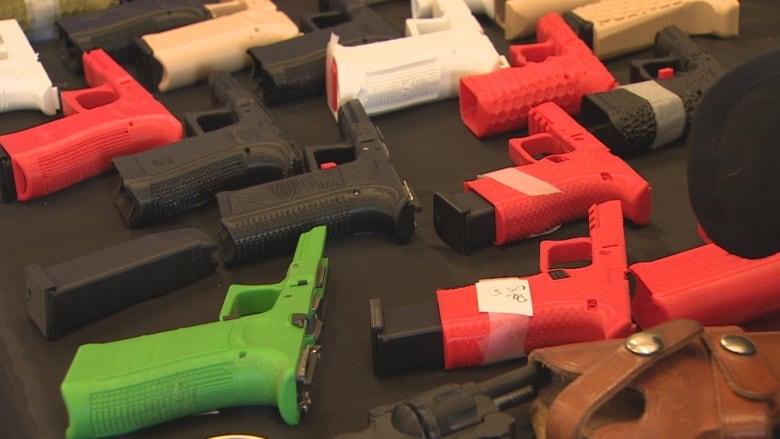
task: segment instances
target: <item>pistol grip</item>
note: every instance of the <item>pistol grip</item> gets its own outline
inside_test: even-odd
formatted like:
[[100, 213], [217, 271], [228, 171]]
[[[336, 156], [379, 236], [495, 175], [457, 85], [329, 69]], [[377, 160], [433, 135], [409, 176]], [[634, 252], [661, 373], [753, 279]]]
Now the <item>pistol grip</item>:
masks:
[[245, 53], [250, 47], [268, 44], [292, 38], [299, 35], [298, 27], [283, 12], [276, 10], [272, 3], [271, 9], [260, 7], [230, 14], [164, 32], [144, 35], [136, 41], [143, 53], [142, 63], [145, 81], [160, 91], [167, 91], [186, 86], [207, 78], [212, 71], [219, 70], [234, 72], [248, 66], [249, 59]]
[[100, 11], [96, 11], [61, 17], [57, 22], [61, 44], [61, 58], [69, 69], [79, 73], [82, 69], [81, 54], [100, 47], [119, 62], [130, 62], [134, 56], [132, 49], [133, 38], [152, 33], [159, 32], [211, 18], [211, 14], [203, 5], [202, 0], [145, 0], [147, 1], [124, 2], [119, 5]]
[[329, 239], [338, 238], [362, 232], [382, 232], [393, 235], [398, 243], [408, 243], [414, 231], [414, 216], [415, 208], [405, 185], [388, 161], [360, 160], [323, 171], [316, 171], [236, 191], [217, 193], [222, 225], [220, 244], [226, 264], [234, 264], [272, 255], [288, 253], [292, 249], [299, 234], [315, 225], [327, 225]]
[[[560, 242], [543, 241], [540, 246], [542, 271], [538, 274], [520, 277], [528, 282], [529, 297], [533, 305], [533, 316], [514, 315], [479, 311], [476, 284], [458, 288], [437, 291], [444, 348], [445, 368], [476, 366], [522, 356], [536, 348], [626, 336], [632, 330], [624, 239], [619, 202], [613, 201], [592, 206], [589, 212], [590, 238], [582, 237]], [[585, 267], [559, 268], [553, 265], [586, 260], [592, 262]]]
[[252, 78], [262, 84], [263, 96], [266, 104], [276, 104], [321, 94], [325, 92], [325, 67], [327, 47], [332, 33], [338, 36], [341, 45], [348, 46], [371, 43], [397, 38], [402, 35], [369, 7], [357, 7], [348, 11], [321, 15], [309, 16], [314, 30], [299, 37], [268, 45], [249, 48], [248, 52], [253, 62]]
[[[288, 320], [272, 326], [268, 321], [238, 320], [216, 322], [103, 344], [89, 344], [80, 347], [61, 386], [62, 395], [68, 410], [70, 423], [66, 434], [68, 438], [95, 437], [125, 433], [181, 417], [236, 405], [277, 405], [286, 423], [296, 426], [300, 416], [297, 404], [296, 371], [300, 346], [292, 343], [288, 353], [280, 352], [269, 344], [261, 345], [255, 334], [272, 333], [282, 336], [291, 332], [303, 332]], [[288, 355], [294, 350], [294, 358]]]
[[571, 12], [580, 20], [593, 23], [592, 30], [593, 51], [600, 59], [606, 59], [641, 49], [650, 46], [653, 42], [657, 32], [664, 26], [674, 25], [691, 34], [713, 34], [723, 37], [737, 36], [739, 21], [739, 2], [735, 0], [650, 0], [626, 2], [619, 0], [601, 0], [579, 7]]
[[220, 191], [237, 189], [298, 174], [302, 171], [302, 156], [296, 145], [292, 144], [272, 131], [249, 123], [239, 123], [190, 137], [179, 142], [133, 155], [114, 158], [113, 163], [121, 179], [121, 184], [114, 201], [129, 227], [135, 227], [177, 215], [214, 201], [215, 194]]

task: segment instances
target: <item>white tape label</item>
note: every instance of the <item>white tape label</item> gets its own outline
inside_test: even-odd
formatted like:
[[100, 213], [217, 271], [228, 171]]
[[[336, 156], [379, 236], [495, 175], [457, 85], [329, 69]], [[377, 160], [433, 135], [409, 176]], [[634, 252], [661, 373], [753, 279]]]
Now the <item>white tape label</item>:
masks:
[[502, 278], [485, 279], [479, 280], [476, 284], [476, 288], [478, 304], [478, 310], [481, 312], [491, 312], [515, 314], [529, 316], [533, 316], [533, 308], [531, 292], [528, 280], [516, 277]]
[[558, 188], [545, 181], [521, 171], [514, 167], [510, 167], [484, 174], [478, 175], [478, 178], [490, 178], [521, 193], [531, 196], [539, 196], [562, 192]]

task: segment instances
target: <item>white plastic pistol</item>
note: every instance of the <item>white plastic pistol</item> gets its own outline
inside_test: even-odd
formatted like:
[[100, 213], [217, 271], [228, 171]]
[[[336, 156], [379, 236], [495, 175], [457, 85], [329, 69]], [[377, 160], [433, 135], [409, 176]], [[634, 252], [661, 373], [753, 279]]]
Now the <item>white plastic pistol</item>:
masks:
[[326, 87], [328, 102], [333, 115], [337, 118], [338, 110], [342, 103], [352, 99], [359, 99], [369, 115], [384, 113], [419, 104], [457, 96], [461, 76], [486, 73], [508, 66], [507, 60], [498, 53], [464, 0], [421, 0], [412, 2], [414, 18], [406, 20], [406, 33], [408, 37], [357, 46], [346, 47], [339, 44], [337, 34], [332, 37], [327, 49], [326, 70]]
[[30, 44], [18, 22], [14, 19], [0, 20], [0, 112], [19, 110], [37, 109], [48, 115], [55, 115], [60, 107], [59, 94]]

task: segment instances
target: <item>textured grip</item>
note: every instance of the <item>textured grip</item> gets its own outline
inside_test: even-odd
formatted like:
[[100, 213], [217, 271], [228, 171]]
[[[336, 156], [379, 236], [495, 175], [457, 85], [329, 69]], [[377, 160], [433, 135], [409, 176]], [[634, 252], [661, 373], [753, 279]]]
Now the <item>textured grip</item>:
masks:
[[625, 89], [619, 88], [608, 92], [585, 95], [582, 99], [580, 119], [584, 126], [588, 126], [601, 141], [617, 154], [622, 154], [644, 150], [655, 142], [658, 128], [653, 106], [645, 99]]
[[466, 189], [475, 191], [494, 206], [496, 217], [496, 235], [494, 244], [501, 245], [546, 232], [558, 226], [584, 217], [591, 204], [611, 200], [619, 200], [626, 205], [626, 213], [631, 214], [637, 210], [630, 208], [640, 202], [645, 205], [639, 210], [642, 216], [631, 218], [633, 222], [643, 225], [648, 223], [650, 207], [649, 186], [638, 176], [639, 182], [644, 182], [646, 196], [638, 200], [626, 190], [627, 182], [623, 176], [605, 169], [604, 162], [577, 163], [577, 159], [558, 163], [551, 161], [529, 171], [527, 175], [539, 173], [543, 176], [559, 177], [561, 184], [556, 186], [557, 191], [538, 196], [526, 194], [504, 184], [488, 176], [465, 183]]
[[338, 38], [333, 38], [329, 44], [326, 72], [326, 89], [331, 110], [335, 116], [339, 107], [348, 100], [359, 99], [368, 114], [377, 114], [427, 102], [444, 99], [458, 94], [460, 79], [466, 76], [493, 72], [506, 64], [505, 58], [498, 54], [487, 36], [479, 32], [467, 32], [460, 30], [446, 30], [353, 47], [344, 47], [338, 43]]
[[[527, 299], [532, 303], [533, 316], [509, 315], [502, 313], [479, 312], [476, 285], [437, 291], [444, 343], [445, 369], [474, 366], [521, 356], [536, 348], [556, 345], [627, 336], [632, 329], [626, 255], [620, 204], [616, 200], [594, 205], [588, 210], [590, 238], [575, 238], [564, 241], [543, 241], [540, 245], [540, 274], [522, 278], [528, 281]], [[557, 268], [574, 262], [589, 263], [575, 268]]]
[[316, 342], [321, 326], [318, 307], [323, 300], [329, 262], [323, 255], [326, 231], [321, 227], [302, 234], [285, 278], [278, 283], [266, 285], [231, 285], [219, 313], [221, 321], [103, 344], [88, 344], [79, 348], [61, 386], [62, 396], [68, 411], [70, 423], [66, 433], [68, 438], [104, 437], [125, 433], [176, 418], [233, 406], [266, 404], [277, 406], [282, 419], [289, 425], [297, 425], [302, 411], [311, 403], [308, 393], [318, 356]]
[[414, 208], [404, 185], [389, 162], [370, 159], [359, 159], [326, 171], [316, 171], [236, 191], [216, 194], [221, 216], [222, 231], [219, 238], [225, 264], [232, 264], [291, 251], [299, 234], [317, 225], [327, 225], [329, 238], [338, 238], [362, 232], [382, 232], [392, 234], [400, 244], [408, 242], [414, 230]]
[[464, 123], [478, 138], [525, 127], [529, 109], [544, 102], [554, 102], [571, 114], [579, 113], [581, 99], [584, 94], [610, 90], [618, 84], [606, 68], [577, 37], [558, 14], [546, 14], [539, 22], [537, 29], [538, 44], [512, 47], [512, 64], [519, 67], [498, 70], [491, 73], [462, 77], [460, 83], [460, 112]]
[[665, 26], [674, 25], [691, 34], [713, 34], [723, 37], [732, 37], [738, 34], [740, 5], [738, 0], [599, 0], [576, 8], [572, 12], [582, 19], [593, 23], [593, 51], [599, 58], [604, 59], [639, 50], [651, 45], [657, 32]]
[[[493, 205], [495, 212], [495, 244], [499, 245], [547, 231], [556, 226], [585, 216], [592, 204], [619, 199], [624, 216], [639, 225], [648, 223], [651, 209], [651, 192], [649, 184], [627, 164], [612, 154], [606, 147], [555, 104], [545, 102], [529, 112], [529, 137], [510, 139], [510, 156], [518, 166], [489, 173], [476, 180], [465, 182], [465, 189], [474, 191]], [[533, 156], [543, 156], [539, 160]]]
[[621, 155], [643, 151], [665, 145], [684, 137], [690, 124], [694, 111], [703, 94], [722, 75], [722, 68], [709, 54], [675, 26], [668, 26], [656, 34], [655, 59], [631, 61], [631, 71], [632, 83], [607, 92], [590, 94], [582, 97], [580, 120], [616, 154]]
[[135, 155], [116, 158], [113, 163], [122, 180], [116, 199], [116, 204], [129, 226], [134, 227], [171, 217], [213, 201], [216, 192], [237, 189], [297, 174], [302, 171], [302, 153], [295, 144], [277, 136], [278, 129], [243, 123], [189, 138], [177, 143]]
[[[444, 336], [444, 360], [446, 369], [476, 366], [495, 363], [491, 356], [506, 359], [522, 357], [533, 349], [570, 343], [605, 339], [602, 317], [589, 308], [587, 299], [563, 299], [553, 301], [554, 292], [542, 292], [535, 281], [549, 275], [544, 273], [526, 278], [534, 295], [534, 317], [502, 315], [479, 312], [475, 285], [452, 289], [437, 289], [437, 299], [442, 320], [442, 329]], [[520, 338], [521, 344], [513, 343], [500, 346], [500, 338]]]
[[[111, 158], [137, 152], [181, 139], [181, 125], [171, 114], [151, 114], [130, 116], [138, 104], [126, 103], [134, 108], [126, 108], [128, 116], [123, 119], [113, 119], [113, 114], [106, 114], [111, 120], [99, 117], [75, 116], [57, 120], [28, 130], [0, 137], [0, 143], [12, 157], [13, 171], [18, 201], [25, 201], [54, 192], [110, 169]], [[23, 150], [28, 146], [39, 147], [28, 151]]]
[[15, 133], [0, 136], [0, 145], [11, 159], [17, 199], [23, 201], [51, 193], [110, 169], [113, 157], [136, 153], [180, 140], [183, 133], [181, 122], [100, 48], [84, 54], [85, 78], [92, 88], [62, 92], [60, 96], [65, 117]]
[[60, 107], [60, 102], [57, 87], [53, 86], [51, 80], [17, 21], [13, 20], [0, 20], [0, 42], [3, 52], [0, 64], [0, 113], [7, 111], [27, 109], [39, 109], [48, 115], [54, 116]]
[[159, 33], [145, 35], [136, 40], [144, 53], [141, 62], [140, 76], [149, 84], [161, 91], [167, 91], [186, 86], [207, 78], [212, 71], [221, 70], [232, 72], [238, 71], [248, 66], [250, 61], [245, 52], [251, 47], [273, 43], [292, 38], [300, 34], [297, 26], [282, 12], [275, 9], [275, 4], [256, 2], [252, 8]]
[[272, 105], [318, 95], [324, 93], [325, 69], [325, 48], [330, 37], [330, 33], [325, 31], [316, 31], [310, 34], [269, 45], [250, 48], [248, 52], [253, 63], [253, 79], [261, 84], [264, 101], [267, 105]]
[[247, 345], [252, 338], [252, 329], [259, 332], [267, 328], [244, 325], [242, 320], [212, 323], [103, 344], [89, 344], [80, 347], [62, 385], [62, 393], [70, 415], [70, 424], [66, 433], [67, 438], [101, 437], [129, 432], [180, 417], [237, 405], [277, 405], [282, 388], [291, 392], [295, 406], [295, 364], [285, 364], [285, 358], [276, 359], [264, 349]]

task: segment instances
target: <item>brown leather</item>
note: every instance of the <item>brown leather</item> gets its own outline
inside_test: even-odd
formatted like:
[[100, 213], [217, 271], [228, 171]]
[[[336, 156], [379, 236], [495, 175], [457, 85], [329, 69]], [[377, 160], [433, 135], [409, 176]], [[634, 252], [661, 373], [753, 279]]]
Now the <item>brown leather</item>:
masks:
[[[780, 332], [747, 333], [736, 326], [705, 328], [692, 320], [674, 320], [644, 331], [643, 335], [653, 334], [661, 347], [654, 354], [640, 355], [628, 350], [625, 340], [612, 340], [539, 349], [531, 353], [529, 360], [541, 364], [553, 373], [553, 383], [542, 391], [532, 406], [532, 417], [537, 437], [541, 439], [685, 438], [771, 438], [773, 429], [780, 427]], [[743, 337], [752, 342], [756, 352], [745, 355], [729, 351], [720, 344], [724, 335]]]

